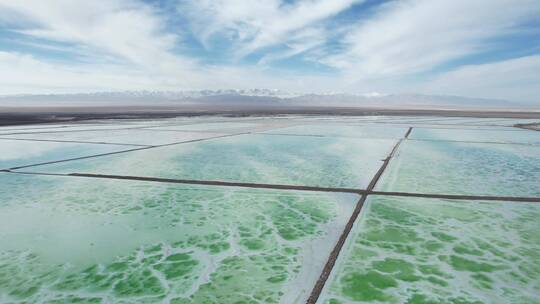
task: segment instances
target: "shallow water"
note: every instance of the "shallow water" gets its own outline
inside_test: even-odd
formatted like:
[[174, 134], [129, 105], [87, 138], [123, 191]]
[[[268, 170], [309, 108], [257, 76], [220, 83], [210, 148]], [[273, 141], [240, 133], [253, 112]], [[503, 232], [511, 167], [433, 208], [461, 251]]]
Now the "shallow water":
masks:
[[93, 155], [133, 149], [133, 146], [111, 145], [81, 144], [75, 143], [43, 142], [39, 142], [15, 140], [0, 139], [0, 169], [8, 169], [13, 167], [48, 162], [56, 161], [73, 158], [89, 156]]
[[274, 134], [305, 135], [323, 136], [332, 137], [347, 137], [395, 139], [403, 138], [407, 131], [406, 127], [389, 127], [350, 125], [350, 123], [347, 125], [337, 125], [333, 124], [323, 125], [306, 125], [283, 128], [268, 131], [265, 133]]
[[394, 146], [395, 140], [385, 139], [331, 138], [261, 135], [242, 135], [199, 142], [152, 149], [104, 157], [98, 159], [74, 161], [67, 163], [42, 166], [25, 169], [26, 171], [71, 173], [75, 172], [145, 176], [149, 177], [216, 180], [238, 182], [266, 183], [315, 186], [362, 188], [366, 187], [381, 165], [382, 161]]
[[[0, 135], [21, 140], [0, 140], [0, 169], [138, 148], [133, 146], [98, 144], [104, 142], [150, 145], [170, 144], [188, 139], [201, 141], [25, 168], [13, 173], [0, 172], [0, 303], [305, 303], [358, 200], [357, 194], [254, 189], [60, 176], [41, 176], [33, 173], [88, 173], [237, 182], [337, 187], [365, 189], [399, 139], [413, 126], [410, 138], [403, 141], [378, 184], [376, 190], [425, 193], [540, 197], [540, 152], [537, 132], [507, 127], [518, 120], [493, 118], [361, 116], [357, 117], [292, 116], [245, 118], [207, 117], [154, 120], [95, 121], [83, 125], [27, 126], [20, 128], [22, 134]], [[370, 195], [339, 257], [318, 303], [540, 303], [540, 225], [540, 205], [531, 203], [404, 198]], [[54, 140], [91, 141], [95, 144], [60, 143]], [[14, 128], [0, 128], [0, 132], [15, 132]], [[217, 139], [204, 139], [221, 135], [235, 135]]]
[[[78, 302], [116, 302], [135, 303], [167, 300], [173, 303], [199, 303], [204, 302], [229, 303], [248, 300], [260, 303], [277, 303], [281, 299], [304, 301], [332, 247], [325, 245], [334, 242], [341, 231], [357, 199], [357, 195], [345, 195], [259, 190], [226, 189], [215, 187], [189, 187], [156, 183], [70, 179], [59, 177], [16, 176], [4, 173], [0, 177], [4, 191], [0, 191], [0, 302], [23, 303]], [[31, 191], [25, 191], [28, 184], [34, 185]]]
[[230, 132], [243, 131], [247, 130], [258, 125], [254, 123], [244, 122], [221, 122], [217, 121], [219, 122], [201, 123], [190, 124], [172, 125], [162, 126], [151, 128], [157, 130], [165, 130], [188, 131], [202, 131], [221, 132], [225, 131]]
[[467, 141], [478, 142], [509, 143], [536, 144], [540, 147], [540, 132], [527, 130], [515, 131], [519, 129], [499, 130], [490, 130], [486, 129], [478, 130], [470, 129], [466, 130], [460, 129], [440, 129], [414, 128], [409, 137], [410, 139], [429, 140]]
[[540, 238], [537, 233], [540, 229], [540, 204], [531, 203], [460, 201], [414, 198], [382, 197], [373, 196], [367, 203], [361, 217], [354, 227], [353, 234], [337, 262], [330, 280], [320, 299], [320, 303], [525, 303], [540, 303]]
[[386, 171], [376, 189], [386, 191], [410, 192], [444, 194], [510, 196], [540, 196], [540, 148], [535, 146], [504, 144], [464, 143], [456, 142], [405, 141], [401, 145], [399, 150]]
[[98, 131], [70, 132], [35, 133], [31, 134], [6, 135], [2, 138], [17, 138], [22, 139], [45, 140], [74, 141], [79, 141], [99, 143], [133, 144], [136, 145], [162, 145], [214, 137], [223, 136], [225, 133], [197, 132], [188, 132], [155, 130], [151, 129], [120, 129], [122, 130]]
[[23, 134], [44, 133], [67, 132], [101, 130], [122, 129], [127, 129], [141, 127], [147, 127], [150, 125], [143, 123], [127, 125], [129, 124], [102, 123], [74, 123], [70, 124], [51, 124], [29, 125], [18, 126], [0, 127], [0, 137], [9, 134]]

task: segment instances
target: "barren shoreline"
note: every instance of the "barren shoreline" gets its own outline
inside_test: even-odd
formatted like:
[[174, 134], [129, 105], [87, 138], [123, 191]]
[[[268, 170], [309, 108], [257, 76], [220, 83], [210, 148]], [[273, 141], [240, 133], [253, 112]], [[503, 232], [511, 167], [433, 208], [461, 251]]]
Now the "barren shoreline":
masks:
[[540, 131], [540, 121], [539, 119], [539, 123], [522, 124], [518, 124], [514, 125], [514, 127], [519, 128], [525, 129], [529, 130]]
[[208, 107], [200, 106], [165, 107], [132, 106], [128, 107], [0, 107], [0, 126], [35, 124], [69, 122], [82, 121], [98, 119], [149, 119], [168, 118], [182, 116], [208, 116], [212, 115], [237, 117], [283, 115], [324, 115], [347, 116], [375, 116], [380, 115], [403, 116], [443, 116], [466, 117], [495, 118], [503, 118], [540, 119], [540, 112], [511, 110], [496, 110], [436, 109], [400, 109], [378, 108], [310, 107], [275, 107], [241, 106]]

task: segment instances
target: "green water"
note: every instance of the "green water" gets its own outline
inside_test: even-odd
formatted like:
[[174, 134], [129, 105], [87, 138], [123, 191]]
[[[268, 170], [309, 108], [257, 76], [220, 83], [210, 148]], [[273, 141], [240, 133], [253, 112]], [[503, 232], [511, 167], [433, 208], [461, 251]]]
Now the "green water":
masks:
[[410, 139], [427, 140], [439, 140], [460, 141], [473, 141], [500, 143], [536, 144], [540, 144], [540, 132], [527, 130], [521, 130], [516, 128], [505, 130], [498, 129], [492, 130], [486, 129], [478, 130], [470, 129], [466, 130], [460, 129], [438, 129], [418, 128], [414, 128], [409, 137]]
[[132, 149], [132, 146], [114, 145], [103, 145], [87, 144], [69, 143], [47, 142], [37, 142], [4, 139], [0, 139], [0, 169], [7, 169], [18, 166], [29, 165], [46, 162], [52, 162], [72, 158], [82, 157], [99, 154], [115, 152]]
[[77, 172], [187, 179], [301, 185], [331, 187], [365, 188], [395, 144], [395, 139], [331, 138], [265, 135], [256, 135], [252, 134], [157, 148], [114, 155], [92, 159], [86, 159], [25, 169], [27, 171], [72, 173]]
[[255, 123], [243, 122], [209, 122], [207, 123], [189, 124], [171, 125], [161, 126], [151, 128], [157, 130], [166, 130], [189, 131], [199, 131], [222, 132], [241, 132], [250, 131], [250, 129], [259, 125]]
[[[109, 181], [52, 177], [21, 176], [2, 173], [1, 178], [4, 191], [0, 191], [0, 303], [152, 303], [164, 301], [174, 303], [274, 303], [305, 299], [314, 283], [331, 248], [325, 244], [334, 243], [357, 199], [356, 195], [334, 195], [280, 191], [224, 189], [213, 187], [187, 187], [156, 183]], [[30, 182], [35, 188], [26, 190]]]
[[291, 127], [275, 129], [264, 133], [273, 134], [305, 135], [307, 135], [334, 137], [347, 137], [370, 138], [377, 138], [381, 139], [385, 138], [392, 139], [398, 139], [403, 137], [407, 131], [407, 127], [396, 127], [388, 126], [383, 128], [375, 126], [363, 125], [355, 125], [350, 123], [346, 124], [335, 124], [329, 123], [325, 125], [303, 125]]
[[[395, 155], [376, 188], [385, 191], [412, 192], [438, 194], [455, 194], [505, 196], [523, 196], [540, 197], [540, 148], [536, 146], [505, 144], [491, 144], [469, 143], [404, 141]], [[522, 132], [516, 131], [514, 136], [518, 136]]]
[[540, 303], [540, 237], [538, 233], [540, 229], [540, 205], [532, 203], [458, 201], [414, 198], [372, 197], [364, 208], [362, 216], [354, 228], [353, 233], [339, 259], [320, 301], [320, 303], [468, 303]]
[[[182, 185], [162, 183], [0, 173], [0, 303], [305, 303], [358, 199], [357, 195]], [[471, 118], [415, 117], [312, 117], [279, 118], [288, 122], [282, 125], [307, 124], [268, 131], [293, 135], [321, 135], [325, 137], [250, 134], [28, 168], [23, 171], [63, 173], [74, 172], [318, 186], [365, 188], [396, 142], [411, 125], [441, 129], [417, 129], [403, 142], [379, 183], [378, 190], [448, 194], [540, 196], [540, 157], [536, 133], [486, 125], [489, 121]], [[465, 201], [370, 196], [344, 247], [318, 303], [540, 303], [540, 205], [528, 203]], [[217, 135], [210, 132], [265, 131], [261, 126], [282, 126], [278, 121], [230, 121], [201, 118], [160, 120], [143, 124], [104, 124], [96, 132], [81, 126], [77, 132], [25, 134], [30, 138], [53, 140], [85, 140], [151, 144], [166, 143]], [[94, 145], [1, 140], [0, 167], [8, 167], [116, 151], [126, 146]], [[454, 140], [493, 141], [499, 144], [458, 143]], [[123, 128], [160, 125], [148, 130]], [[112, 126], [123, 130], [104, 131]], [[192, 132], [169, 131], [187, 128]]]

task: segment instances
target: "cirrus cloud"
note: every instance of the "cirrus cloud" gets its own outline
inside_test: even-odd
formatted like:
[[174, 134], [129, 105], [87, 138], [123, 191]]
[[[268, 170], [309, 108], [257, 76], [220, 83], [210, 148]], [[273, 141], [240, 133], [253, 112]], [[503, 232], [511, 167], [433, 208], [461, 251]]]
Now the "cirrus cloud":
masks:
[[389, 93], [403, 92], [445, 94], [508, 99], [537, 103], [539, 66], [540, 40], [540, 2], [533, 0], [480, 0], [476, 1], [412, 0], [375, 2], [360, 0], [257, 0], [251, 1], [229, 0], [175, 0], [161, 1], [131, 0], [85, 1], [80, 0], [20, 1], [0, 0], [0, 93], [64, 92], [143, 89], [156, 90], [251, 88], [259, 87], [306, 92], [337, 91], [355, 93], [378, 91]]

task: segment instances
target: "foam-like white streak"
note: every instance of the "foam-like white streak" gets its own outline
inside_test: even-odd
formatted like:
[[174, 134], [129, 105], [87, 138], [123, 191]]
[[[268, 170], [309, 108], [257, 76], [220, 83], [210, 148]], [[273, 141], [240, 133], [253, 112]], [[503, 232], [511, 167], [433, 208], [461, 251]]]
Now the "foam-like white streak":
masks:
[[345, 225], [349, 219], [352, 212], [355, 207], [358, 196], [353, 200], [348, 200], [342, 199], [342, 203], [336, 205], [336, 216], [331, 222], [327, 223], [322, 226], [323, 236], [318, 238], [314, 238], [300, 244], [304, 253], [301, 257], [303, 261], [301, 269], [294, 280], [288, 283], [285, 293], [280, 302], [284, 304], [293, 303], [305, 303], [321, 273], [325, 265], [329, 255], [344, 229]]

